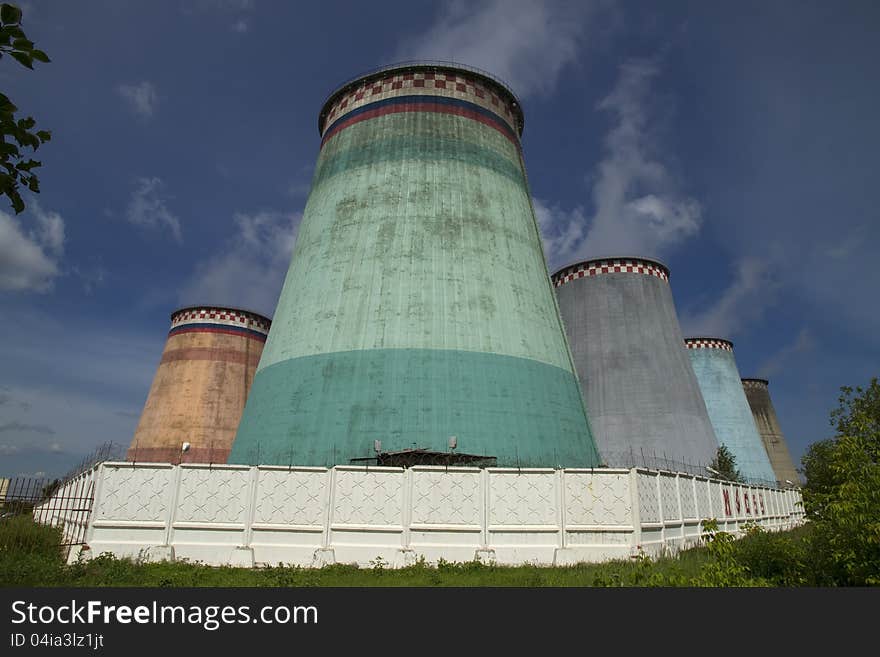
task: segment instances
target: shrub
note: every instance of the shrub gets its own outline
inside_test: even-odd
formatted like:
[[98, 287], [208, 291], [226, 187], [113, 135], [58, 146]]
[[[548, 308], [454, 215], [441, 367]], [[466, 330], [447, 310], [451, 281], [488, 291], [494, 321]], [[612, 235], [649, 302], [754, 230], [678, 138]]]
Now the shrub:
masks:
[[831, 412], [831, 423], [836, 429], [836, 437], [812, 445], [803, 459], [807, 482], [803, 492], [805, 510], [812, 525], [811, 548], [817, 561], [817, 566], [826, 584], [849, 585], [880, 585], [880, 384], [875, 376], [866, 389], [843, 387], [838, 408]]

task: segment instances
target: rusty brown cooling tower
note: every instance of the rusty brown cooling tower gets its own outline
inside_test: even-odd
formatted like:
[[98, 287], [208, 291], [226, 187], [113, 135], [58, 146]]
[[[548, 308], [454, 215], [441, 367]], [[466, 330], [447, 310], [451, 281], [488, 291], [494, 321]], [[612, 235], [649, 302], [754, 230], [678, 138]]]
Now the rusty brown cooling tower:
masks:
[[763, 379], [742, 379], [742, 384], [757, 427], [777, 479], [781, 485], [787, 485], [788, 481], [800, 486], [800, 479], [795, 467], [783, 435], [769, 394], [768, 381]]
[[128, 460], [162, 462], [226, 462], [268, 333], [271, 320], [252, 312], [229, 308], [205, 307], [186, 307], [171, 314], [171, 326], [160, 363], [127, 456]]

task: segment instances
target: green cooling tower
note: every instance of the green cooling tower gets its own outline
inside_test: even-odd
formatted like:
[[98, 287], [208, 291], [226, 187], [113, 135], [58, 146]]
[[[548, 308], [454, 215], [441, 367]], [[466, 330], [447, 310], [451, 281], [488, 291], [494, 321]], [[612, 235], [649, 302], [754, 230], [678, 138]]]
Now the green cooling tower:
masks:
[[457, 66], [419, 64], [387, 68], [347, 83], [330, 96], [320, 112], [321, 149], [292, 260], [228, 462], [318, 465], [348, 464], [352, 459], [372, 456], [377, 439], [383, 453], [415, 449], [446, 453], [454, 435], [459, 453], [496, 458], [499, 466], [592, 466], [599, 462], [553, 293], [529, 193], [520, 145], [523, 117], [519, 102], [508, 87], [484, 73]]

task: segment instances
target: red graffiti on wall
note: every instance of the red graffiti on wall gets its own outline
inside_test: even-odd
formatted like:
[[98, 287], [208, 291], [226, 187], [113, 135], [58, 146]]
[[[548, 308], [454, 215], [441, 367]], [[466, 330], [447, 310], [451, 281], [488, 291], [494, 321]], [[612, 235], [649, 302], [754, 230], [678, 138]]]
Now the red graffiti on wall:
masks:
[[746, 514], [750, 515], [751, 513], [749, 499], [748, 493], [746, 492], [743, 496]]
[[731, 515], [731, 508], [729, 492], [728, 490], [723, 490], [723, 497], [725, 512], [726, 517]]
[[735, 489], [734, 494], [734, 498], [736, 507], [737, 515], [740, 515], [741, 511], [741, 506], [740, 502], [739, 491]]
[[759, 497], [760, 501], [762, 515], [766, 515], [765, 509], [764, 498], [763, 494], [762, 493]]

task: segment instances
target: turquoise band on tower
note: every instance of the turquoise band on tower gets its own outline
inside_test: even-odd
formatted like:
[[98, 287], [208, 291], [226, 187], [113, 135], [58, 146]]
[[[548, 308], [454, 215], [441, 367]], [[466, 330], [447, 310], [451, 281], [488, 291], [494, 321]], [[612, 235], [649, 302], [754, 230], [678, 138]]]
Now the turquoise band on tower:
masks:
[[[536, 361], [484, 353], [420, 349], [379, 349], [325, 354], [284, 361], [259, 372], [251, 392], [252, 403], [239, 429], [240, 435], [264, 436], [264, 440], [250, 443], [251, 453], [245, 453], [239, 440], [232, 454], [241, 462], [307, 463], [311, 465], [330, 465], [372, 455], [373, 439], [381, 440], [384, 451], [399, 451], [417, 447], [445, 453], [449, 435], [456, 435], [460, 452], [499, 458], [502, 464], [525, 467], [563, 464], [588, 466], [594, 463], [597, 455], [579, 451], [573, 444], [553, 446], [558, 435], [577, 435], [584, 423], [571, 373]], [[278, 407], [285, 407], [288, 413], [277, 414]]]

